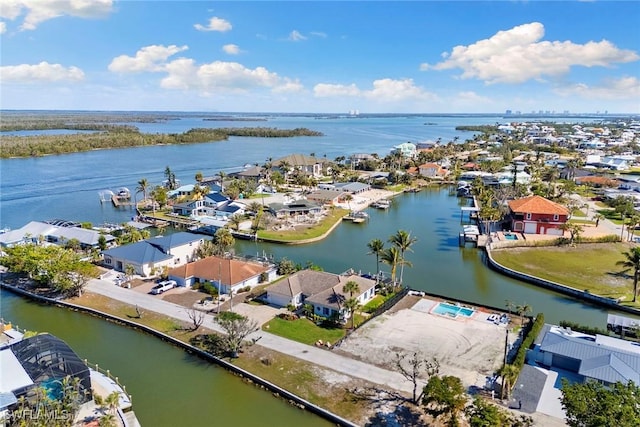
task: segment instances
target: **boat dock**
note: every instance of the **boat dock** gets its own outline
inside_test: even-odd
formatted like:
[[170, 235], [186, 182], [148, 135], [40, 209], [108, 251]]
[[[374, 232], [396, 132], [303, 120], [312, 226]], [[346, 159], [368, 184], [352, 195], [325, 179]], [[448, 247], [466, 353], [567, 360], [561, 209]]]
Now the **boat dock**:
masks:
[[368, 220], [369, 216], [366, 212], [362, 212], [352, 211], [347, 216], [343, 217], [344, 220], [353, 222], [354, 223], [362, 223]]

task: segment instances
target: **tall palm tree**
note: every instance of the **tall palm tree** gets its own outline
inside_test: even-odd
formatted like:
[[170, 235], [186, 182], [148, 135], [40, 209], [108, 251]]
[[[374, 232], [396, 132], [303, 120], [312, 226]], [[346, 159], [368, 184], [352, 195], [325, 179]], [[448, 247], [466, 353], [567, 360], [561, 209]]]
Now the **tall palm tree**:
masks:
[[358, 293], [360, 290], [358, 283], [352, 280], [347, 282], [346, 282], [344, 286], [343, 287], [343, 292], [348, 293], [351, 299], [355, 293]]
[[411, 246], [417, 242], [417, 238], [411, 236], [410, 232], [403, 230], [399, 230], [389, 238], [389, 242], [399, 249], [401, 262], [400, 283], [404, 282], [403, 281], [403, 275], [404, 265], [408, 264], [405, 260], [405, 254], [407, 251], [411, 251]]
[[224, 191], [224, 186], [223, 182], [225, 177], [226, 177], [226, 173], [223, 171], [219, 171], [218, 175], [220, 178], [220, 183], [221, 191], [219, 192], [223, 193]]
[[231, 215], [228, 220], [229, 224], [237, 231], [239, 231], [239, 225], [243, 222], [244, 218], [242, 215], [236, 213], [236, 214]]
[[373, 239], [366, 245], [370, 250], [369, 254], [374, 254], [376, 257], [376, 283], [378, 282], [380, 269], [379, 270], [380, 256], [384, 249], [384, 242], [380, 239]]
[[402, 262], [401, 253], [399, 249], [395, 245], [389, 248], [382, 251], [380, 255], [380, 260], [384, 263], [388, 264], [391, 268], [391, 279], [394, 286], [395, 286], [395, 277], [398, 265]]
[[344, 307], [349, 311], [351, 319], [351, 329], [355, 329], [355, 312], [359, 307], [360, 305], [358, 299], [354, 298], [350, 298], [344, 302]]
[[636, 302], [638, 291], [638, 281], [640, 277], [640, 247], [633, 247], [628, 251], [623, 253], [625, 259], [617, 262], [616, 264], [624, 267], [629, 270], [633, 268], [633, 302]]
[[136, 193], [140, 192], [143, 193], [143, 201], [146, 201], [147, 197], [147, 192], [149, 188], [149, 183], [147, 179], [143, 178], [138, 181], [138, 185], [136, 189]]
[[514, 365], [510, 364], [506, 364], [497, 372], [502, 378], [502, 389], [501, 398], [504, 399], [505, 395], [508, 400], [509, 398], [511, 389], [517, 378], [519, 372], [518, 368]]

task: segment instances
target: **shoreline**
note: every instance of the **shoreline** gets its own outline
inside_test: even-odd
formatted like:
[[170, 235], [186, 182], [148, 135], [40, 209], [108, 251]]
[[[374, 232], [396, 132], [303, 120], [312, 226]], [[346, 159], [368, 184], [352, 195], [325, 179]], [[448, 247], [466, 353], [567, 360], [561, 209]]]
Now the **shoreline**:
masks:
[[309, 411], [339, 426], [352, 427], [357, 427], [358, 425], [311, 402], [277, 385], [223, 359], [169, 335], [143, 324], [132, 321], [89, 307], [73, 303], [60, 299], [54, 299], [35, 294], [19, 287], [8, 284], [0, 279], [0, 288], [35, 301], [87, 314], [151, 335], [177, 347], [188, 353], [192, 354], [217, 365], [248, 382], [252, 383], [271, 392], [275, 397], [280, 398], [301, 409]]

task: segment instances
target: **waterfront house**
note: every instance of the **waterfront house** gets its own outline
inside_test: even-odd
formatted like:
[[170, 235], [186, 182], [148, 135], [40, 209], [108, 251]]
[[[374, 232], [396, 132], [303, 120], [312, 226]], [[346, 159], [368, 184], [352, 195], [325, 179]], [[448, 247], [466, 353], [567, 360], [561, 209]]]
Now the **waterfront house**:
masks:
[[397, 154], [406, 159], [411, 159], [416, 157], [417, 153], [417, 148], [415, 144], [409, 142], [405, 142], [396, 146], [391, 150], [392, 154]]
[[280, 219], [293, 217], [297, 217], [301, 215], [311, 215], [313, 216], [322, 214], [322, 207], [316, 203], [306, 200], [297, 200], [288, 204], [276, 203], [272, 203], [268, 205], [269, 211], [275, 216]]
[[361, 193], [367, 191], [371, 189], [371, 185], [369, 184], [358, 182], [344, 182], [340, 183], [334, 183], [334, 189], [342, 191], [347, 192], [353, 195]]
[[250, 181], [257, 182], [266, 177], [267, 173], [264, 167], [258, 166], [251, 166], [241, 171], [230, 173], [228, 177], [236, 177], [236, 178]]
[[202, 199], [173, 205], [173, 213], [185, 216], [217, 216], [216, 211], [224, 211], [227, 206], [231, 203], [231, 199], [218, 192], [211, 192]]
[[[298, 171], [306, 175], [314, 177], [323, 177], [323, 163], [327, 160], [300, 154], [292, 154], [276, 160], [272, 163], [274, 167], [280, 171], [286, 179], [294, 171]], [[282, 165], [284, 164], [288, 165], [288, 170], [283, 170]]]
[[513, 200], [508, 203], [510, 212], [509, 216], [511, 220], [511, 230], [528, 234], [541, 234], [562, 236], [564, 234], [560, 227], [567, 222], [570, 214], [567, 208], [538, 195]]
[[348, 193], [347, 191], [343, 191], [339, 189], [333, 190], [317, 190], [305, 196], [307, 200], [316, 204], [327, 205], [334, 205], [338, 203], [343, 202]]
[[439, 178], [445, 176], [447, 171], [438, 164], [436, 163], [426, 163], [418, 166], [419, 174], [424, 177], [434, 178], [438, 177]]
[[40, 387], [46, 387], [51, 393], [62, 378], [78, 379], [79, 383], [78, 403], [82, 404], [92, 399], [92, 389], [90, 369], [66, 343], [58, 338], [47, 333], [42, 333], [26, 338], [20, 332], [8, 328], [4, 323], [0, 323], [2, 329], [0, 339], [0, 417], [5, 420], [12, 410], [17, 409], [20, 398], [32, 399], [36, 389]]
[[171, 269], [168, 274], [168, 278], [176, 281], [178, 285], [190, 287], [197, 283], [211, 282], [221, 293], [237, 292], [242, 289], [248, 287], [252, 288], [262, 283], [276, 279], [276, 269], [274, 265], [257, 262], [211, 256]]
[[353, 295], [363, 306], [375, 296], [375, 281], [356, 275], [339, 275], [333, 273], [309, 270], [303, 270], [289, 276], [266, 288], [268, 302], [273, 305], [282, 306], [292, 305], [298, 307], [304, 304], [309, 304], [313, 306], [313, 311], [316, 315], [327, 318], [337, 315], [345, 322], [351, 314], [344, 308], [344, 302], [351, 297], [342, 291], [344, 286], [349, 281], [357, 282], [359, 289], [358, 293]]
[[103, 264], [117, 271], [124, 272], [127, 265], [131, 265], [139, 276], [149, 276], [158, 272], [165, 267], [172, 268], [189, 262], [194, 259], [194, 253], [200, 246], [204, 240], [203, 236], [187, 232], [180, 232], [161, 237], [156, 237], [125, 245], [103, 251]]
[[568, 371], [574, 374], [578, 381], [584, 382], [593, 380], [609, 386], [617, 382], [627, 383], [632, 380], [635, 384], [640, 384], [640, 347], [633, 342], [598, 334], [593, 335], [577, 332], [567, 328], [546, 324], [536, 340], [534, 348], [527, 353], [528, 363], [541, 365], [550, 369]]
[[80, 224], [66, 221], [56, 221], [56, 225], [48, 222], [32, 221], [23, 227], [0, 234], [0, 247], [10, 247], [21, 244], [39, 244], [48, 243], [63, 246], [73, 240], [77, 241], [82, 249], [91, 249], [99, 247], [100, 235], [104, 236], [105, 242], [109, 244], [116, 240], [114, 236], [94, 230], [82, 228]]

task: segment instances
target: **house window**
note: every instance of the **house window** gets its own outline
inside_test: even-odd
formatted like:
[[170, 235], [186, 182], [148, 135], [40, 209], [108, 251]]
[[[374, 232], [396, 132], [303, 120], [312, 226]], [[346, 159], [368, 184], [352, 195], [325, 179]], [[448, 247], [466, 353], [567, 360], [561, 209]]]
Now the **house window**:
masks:
[[329, 309], [326, 307], [324, 307], [323, 310], [323, 314], [328, 315], [329, 315]]
[[531, 220], [531, 213], [526, 213], [526, 218], [527, 220]]
[[111, 258], [106, 258], [105, 261], [106, 264], [111, 265], [112, 263], [112, 262]]
[[558, 214], [554, 214], [553, 219], [554, 221], [558, 221], [559, 220], [559, 216]]

